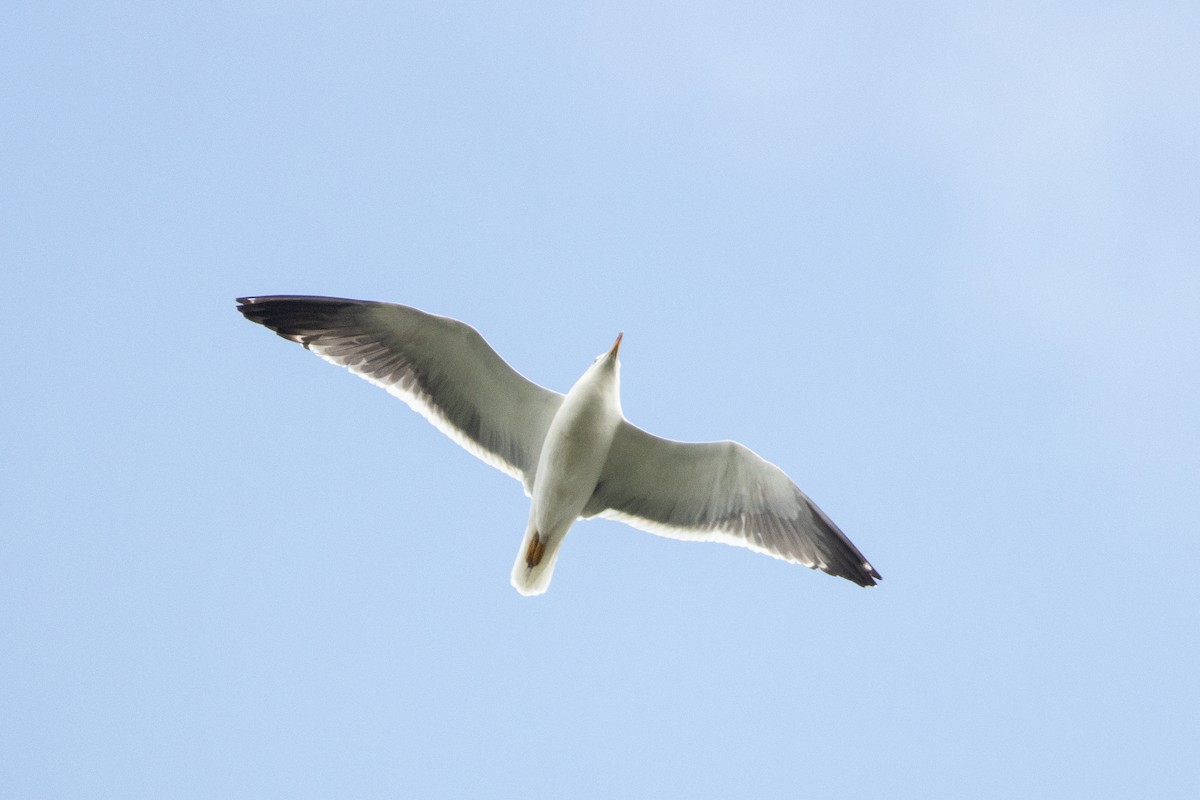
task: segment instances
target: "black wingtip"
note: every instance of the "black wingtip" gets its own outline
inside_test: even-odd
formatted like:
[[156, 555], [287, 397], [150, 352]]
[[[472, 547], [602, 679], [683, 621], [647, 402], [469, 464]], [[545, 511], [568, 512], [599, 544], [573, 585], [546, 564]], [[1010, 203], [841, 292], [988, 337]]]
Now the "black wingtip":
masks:
[[347, 324], [346, 312], [368, 304], [363, 301], [332, 297], [288, 295], [237, 297], [237, 310], [248, 320], [266, 327], [286, 339], [307, 346], [313, 336], [335, 330]]
[[872, 566], [864, 560], [854, 566], [852, 574], [843, 574], [842, 577], [845, 577], [854, 582], [858, 585], [865, 588], [876, 586], [878, 582], [882, 580], [881, 574]]
[[863, 564], [863, 574], [861, 580], [855, 582], [859, 585], [865, 588], [869, 588], [877, 585], [882, 579], [880, 573], [868, 564]]
[[821, 568], [821, 570], [834, 577], [842, 578], [864, 588], [876, 586], [882, 577], [876, 570], [867, 563], [857, 564], [831, 564]]
[[882, 577], [844, 533], [818, 508], [808, 500], [814, 521], [823, 534], [820, 545], [825, 564], [821, 569], [831, 575], [846, 579], [864, 588], [875, 586]]

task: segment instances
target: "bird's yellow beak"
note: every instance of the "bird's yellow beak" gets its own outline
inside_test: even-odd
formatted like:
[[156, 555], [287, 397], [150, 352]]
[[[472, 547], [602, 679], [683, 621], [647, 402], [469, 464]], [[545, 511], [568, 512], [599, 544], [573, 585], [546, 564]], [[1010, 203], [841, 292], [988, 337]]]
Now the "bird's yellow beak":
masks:
[[620, 332], [617, 337], [613, 345], [608, 354], [608, 358], [616, 358], [618, 354], [619, 347], [621, 343], [623, 336], [623, 332]]

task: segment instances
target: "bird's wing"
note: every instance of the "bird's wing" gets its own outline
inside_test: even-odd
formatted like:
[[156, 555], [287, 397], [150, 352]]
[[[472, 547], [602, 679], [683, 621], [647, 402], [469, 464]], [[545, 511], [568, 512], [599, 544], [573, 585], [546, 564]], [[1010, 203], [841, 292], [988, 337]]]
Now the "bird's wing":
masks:
[[475, 329], [461, 322], [396, 304], [323, 297], [293, 296], [239, 297], [238, 310], [249, 319], [384, 388], [427, 418], [432, 424], [482, 460], [522, 481], [528, 494], [546, 432], [563, 396], [530, 382], [504, 362]]
[[874, 585], [881, 576], [830, 519], [778, 468], [739, 443], [728, 441], [705, 443], [684, 443], [656, 437], [624, 421], [618, 429], [596, 489], [582, 515], [612, 518], [652, 533], [679, 539], [725, 542], [846, 578], [862, 586]]

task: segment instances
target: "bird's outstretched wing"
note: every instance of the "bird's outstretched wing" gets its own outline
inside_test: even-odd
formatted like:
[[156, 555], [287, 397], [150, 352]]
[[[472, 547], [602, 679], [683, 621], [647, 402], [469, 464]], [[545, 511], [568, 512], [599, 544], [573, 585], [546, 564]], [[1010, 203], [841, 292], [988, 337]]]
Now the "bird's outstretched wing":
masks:
[[476, 330], [461, 322], [397, 304], [308, 296], [266, 296], [238, 298], [238, 310], [247, 318], [388, 390], [473, 454], [521, 481], [529, 494], [545, 433], [564, 397], [528, 381], [501, 359]]
[[830, 519], [779, 469], [739, 443], [728, 441], [705, 443], [683, 443], [656, 437], [624, 421], [617, 432], [596, 489], [582, 515], [612, 518], [649, 532], [678, 539], [721, 542], [736, 545], [846, 578], [862, 586], [872, 586], [881, 576]]

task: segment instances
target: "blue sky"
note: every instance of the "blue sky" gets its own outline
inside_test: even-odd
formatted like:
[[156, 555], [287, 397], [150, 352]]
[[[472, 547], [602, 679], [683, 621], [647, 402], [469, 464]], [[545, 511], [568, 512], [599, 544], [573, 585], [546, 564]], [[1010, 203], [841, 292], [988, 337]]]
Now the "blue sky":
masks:
[[[11, 351], [1, 400], [0, 793], [6, 797], [788, 797], [870, 792], [889, 797], [1190, 797], [1197, 780], [1200, 596], [1195, 581], [1200, 474], [1200, 161], [1200, 12], [1187, 3], [936, 4], [550, 3], [10, 4], [0, 14], [2, 316]], [[397, 301], [469, 321], [528, 378], [563, 391], [623, 329], [623, 409], [634, 423], [672, 439], [736, 438], [785, 469], [849, 534], [885, 577], [872, 591], [731, 547], [672, 542], [599, 520], [574, 527], [546, 597], [520, 598], [507, 581], [529, 507], [517, 484], [461, 451], [395, 399], [242, 320], [234, 296], [305, 292]]]

